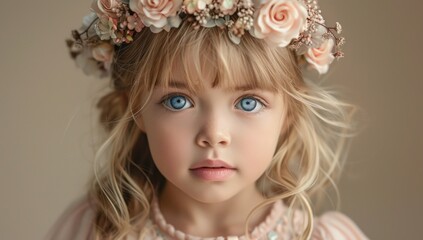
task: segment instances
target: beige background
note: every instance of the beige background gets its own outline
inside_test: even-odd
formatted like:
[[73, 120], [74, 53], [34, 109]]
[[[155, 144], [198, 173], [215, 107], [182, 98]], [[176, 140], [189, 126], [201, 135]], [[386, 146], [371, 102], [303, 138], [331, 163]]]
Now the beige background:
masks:
[[[86, 77], [78, 70], [68, 56], [64, 40], [73, 28], [79, 27], [81, 18], [87, 13], [91, 0], [56, 1], [41, 0], [37, 1], [3, 1], [0, 8], [0, 111], [0, 188], [1, 192], [0, 217], [0, 239], [41, 239], [65, 207], [83, 193], [91, 168], [94, 147], [98, 142], [95, 137], [97, 116], [93, 106], [95, 100], [106, 85], [107, 81]], [[328, 22], [340, 21], [345, 29], [344, 34], [347, 38], [346, 57], [334, 66], [333, 70], [328, 76], [330, 83], [340, 88], [347, 99], [363, 108], [363, 130], [353, 143], [349, 162], [340, 186], [343, 203], [342, 210], [352, 217], [372, 239], [421, 239], [423, 211], [422, 203], [423, 179], [423, 144], [421, 124], [423, 120], [423, 80], [421, 74], [422, 37], [423, 3], [415, 0], [393, 1], [345, 1], [321, 0], [321, 5]]]

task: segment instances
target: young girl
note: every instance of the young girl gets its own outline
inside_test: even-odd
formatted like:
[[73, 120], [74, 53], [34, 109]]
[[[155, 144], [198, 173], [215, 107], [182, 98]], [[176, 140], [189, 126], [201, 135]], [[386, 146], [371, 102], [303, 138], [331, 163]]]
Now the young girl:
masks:
[[345, 150], [346, 139], [351, 133], [351, 106], [339, 101], [312, 81], [305, 80], [302, 72], [312, 69], [325, 73], [333, 59], [343, 55], [339, 48], [345, 40], [337, 35], [342, 31], [338, 22], [334, 28], [326, 26], [316, 1], [294, 0], [184, 0], [93, 0], [92, 13], [85, 18], [83, 29], [73, 32], [74, 40], [68, 42], [72, 56], [85, 73], [111, 77], [113, 90], [99, 101], [98, 106], [101, 111], [101, 121], [109, 135], [96, 156], [96, 168], [92, 188], [87, 196], [70, 208], [61, 218], [49, 234], [49, 239], [267, 239], [367, 239], [349, 218], [337, 212], [330, 212], [315, 218], [313, 204], [339, 172]]

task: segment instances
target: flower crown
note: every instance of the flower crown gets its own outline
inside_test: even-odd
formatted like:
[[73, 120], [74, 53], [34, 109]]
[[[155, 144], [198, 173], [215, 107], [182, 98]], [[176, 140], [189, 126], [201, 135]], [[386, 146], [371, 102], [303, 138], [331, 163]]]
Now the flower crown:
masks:
[[163, 30], [168, 31], [172, 28], [178, 28], [182, 21], [191, 21], [194, 28], [205, 27], [219, 27], [228, 31], [228, 36], [233, 43], [239, 44], [243, 35], [247, 32], [254, 37], [261, 39], [274, 46], [294, 49], [300, 61], [315, 69], [321, 74], [327, 73], [330, 64], [336, 58], [340, 58], [344, 55], [340, 48], [345, 42], [345, 38], [337, 36], [343, 31], [341, 26], [337, 21], [334, 27], [327, 27], [316, 0], [253, 0], [211, 0], [94, 0], [91, 7], [91, 13], [84, 17], [83, 23], [80, 32], [76, 30], [72, 31], [73, 40], [67, 40], [71, 55], [86, 74], [92, 74], [102, 77], [109, 75], [114, 53], [115, 46], [131, 43], [135, 34], [140, 32], [147, 27], [153, 32], [157, 33]]

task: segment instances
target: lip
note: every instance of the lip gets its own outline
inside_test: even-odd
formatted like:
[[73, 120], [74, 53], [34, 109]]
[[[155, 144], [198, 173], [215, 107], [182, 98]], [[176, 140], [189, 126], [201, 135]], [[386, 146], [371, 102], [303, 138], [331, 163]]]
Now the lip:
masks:
[[216, 160], [206, 159], [204, 160], [203, 160], [194, 164], [190, 169], [190, 170], [194, 170], [200, 168], [223, 168], [236, 170], [234, 169], [237, 169], [224, 161], [220, 160]]
[[237, 169], [229, 164], [221, 160], [215, 160], [207, 159], [199, 162], [195, 164], [189, 169], [194, 176], [205, 181], [224, 181], [228, 179], [233, 175], [234, 175]]

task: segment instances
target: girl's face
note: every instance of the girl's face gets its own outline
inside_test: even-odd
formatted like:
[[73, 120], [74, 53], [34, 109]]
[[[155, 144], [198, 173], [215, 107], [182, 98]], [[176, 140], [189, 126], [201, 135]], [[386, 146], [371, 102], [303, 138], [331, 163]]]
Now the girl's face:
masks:
[[203, 86], [197, 93], [190, 92], [187, 88], [181, 68], [175, 68], [170, 87], [156, 86], [153, 91], [151, 99], [145, 107], [137, 123], [146, 134], [153, 159], [158, 169], [167, 180], [165, 189], [180, 193], [201, 202], [208, 203], [225, 201], [239, 194], [254, 191], [256, 192], [255, 183], [268, 167], [271, 161], [284, 124], [285, 114], [283, 99], [280, 93], [259, 89], [249, 89], [244, 86], [236, 86], [236, 89], [210, 86], [213, 79], [210, 74], [202, 76]]

